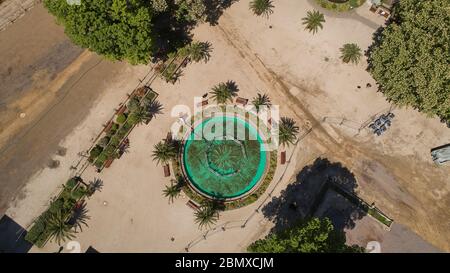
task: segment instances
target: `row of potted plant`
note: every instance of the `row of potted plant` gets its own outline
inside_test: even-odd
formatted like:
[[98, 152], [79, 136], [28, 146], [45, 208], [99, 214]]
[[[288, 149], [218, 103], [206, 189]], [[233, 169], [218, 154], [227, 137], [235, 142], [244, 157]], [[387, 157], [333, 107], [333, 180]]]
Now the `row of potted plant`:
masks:
[[105, 167], [108, 167], [114, 159], [119, 158], [128, 147], [129, 142], [125, 139], [131, 131], [137, 124], [144, 123], [148, 123], [153, 117], [153, 116], [161, 111], [162, 107], [160, 103], [156, 101], [157, 93], [152, 90], [149, 87], [145, 86], [135, 91], [130, 98], [127, 104], [122, 106], [116, 113], [113, 119], [109, 122], [104, 131], [104, 136], [100, 138], [96, 145], [90, 150], [88, 160], [92, 163], [100, 170]]
[[102, 186], [102, 180], [95, 180], [88, 184], [84, 183], [82, 179], [78, 177], [73, 177], [63, 184], [63, 188], [57, 197], [53, 198], [47, 210], [42, 213], [34, 222], [32, 226], [25, 236], [25, 240], [41, 248], [51, 239], [55, 239], [58, 244], [68, 239], [72, 239], [78, 228], [81, 230], [82, 225], [87, 225], [85, 220], [89, 219], [84, 200], [87, 197], [91, 195]]

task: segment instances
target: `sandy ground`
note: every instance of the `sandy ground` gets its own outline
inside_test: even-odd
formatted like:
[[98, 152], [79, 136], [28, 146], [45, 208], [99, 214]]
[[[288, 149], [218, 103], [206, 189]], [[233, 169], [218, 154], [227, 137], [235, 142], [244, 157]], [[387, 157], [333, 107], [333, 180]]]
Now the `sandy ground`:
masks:
[[[54, 23], [54, 18], [50, 16], [42, 6], [38, 5], [15, 23], [0, 33], [0, 81], [0, 113], [2, 117], [0, 123], [0, 214], [4, 213], [10, 200], [15, 197], [19, 199], [25, 196], [23, 192], [19, 194], [21, 188], [33, 174], [45, 167], [56, 154], [71, 156], [64, 146], [60, 146], [60, 141], [73, 130], [88, 114], [96, 99], [105, 93], [107, 84], [117, 78], [128, 65], [124, 63], [111, 63], [73, 45], [63, 33], [63, 29]], [[53, 191], [55, 187], [48, 187], [41, 190]], [[55, 159], [60, 161], [67, 173], [63, 160]], [[53, 185], [61, 184], [55, 180]], [[74, 155], [81, 151], [73, 151]], [[19, 117], [23, 112], [24, 118]]]
[[[219, 81], [234, 80], [240, 86], [240, 96], [252, 98], [258, 90], [268, 93], [275, 104], [281, 105], [281, 114], [293, 117], [302, 125], [310, 124], [315, 129], [303, 138], [298, 147], [288, 152], [294, 156], [280, 183], [270, 185], [275, 196], [290, 182], [297, 172], [320, 156], [328, 157], [331, 161], [341, 162], [355, 174], [359, 185], [358, 192], [369, 203], [373, 202], [402, 227], [384, 238], [393, 245], [402, 245], [401, 238], [409, 238], [414, 246], [420, 245], [414, 239], [413, 232], [440, 249], [450, 251], [450, 229], [449, 166], [433, 166], [429, 153], [430, 148], [447, 143], [450, 138], [450, 131], [435, 118], [429, 118], [410, 109], [396, 109], [392, 128], [381, 137], [376, 138], [360, 127], [377, 114], [391, 107], [375, 89], [364, 87], [369, 82], [376, 86], [365, 68], [366, 64], [350, 65], [340, 63], [338, 50], [345, 42], [357, 42], [363, 49], [371, 43], [371, 34], [382, 22], [381, 18], [368, 12], [366, 5], [347, 16], [338, 16], [325, 12], [327, 22], [323, 30], [314, 36], [302, 29], [301, 20], [307, 11], [315, 7], [310, 1], [290, 1], [276, 2], [275, 13], [267, 20], [250, 15], [247, 0], [236, 3], [224, 13], [217, 26], [202, 25], [195, 30], [195, 38], [212, 42], [214, 49], [211, 60], [206, 64], [193, 64], [186, 68], [180, 81], [173, 86], [157, 80], [152, 87], [160, 94], [159, 99], [165, 107], [164, 114], [159, 116], [148, 125], [135, 128], [130, 137], [131, 151], [99, 175], [89, 168], [83, 176], [87, 180], [97, 177], [103, 180], [105, 185], [102, 191], [94, 195], [88, 202], [91, 218], [89, 225], [77, 238], [84, 250], [91, 245], [102, 252], [126, 251], [150, 252], [183, 251], [187, 245], [190, 251], [208, 252], [243, 251], [250, 242], [267, 233], [272, 225], [261, 213], [253, 212], [267, 197], [268, 192], [255, 204], [242, 209], [223, 213], [216, 229], [205, 235], [194, 223], [192, 212], [185, 204], [186, 199], [180, 198], [169, 206], [161, 191], [170, 180], [163, 177], [162, 168], [151, 161], [152, 146], [165, 136], [175, 118], [170, 116], [171, 107], [181, 103], [192, 107], [192, 97], [202, 95]], [[68, 176], [68, 167], [76, 161], [76, 153], [90, 147], [89, 139], [94, 136], [125, 92], [124, 87], [131, 87], [148, 67], [126, 68], [113, 82], [107, 82], [102, 88], [108, 92], [96, 101], [88, 116], [59, 144], [68, 150], [58, 169], [45, 169], [35, 175], [26, 188], [26, 198], [15, 202], [7, 213], [21, 225], [28, 226], [48, 201], [49, 197]], [[31, 249], [40, 252], [56, 251], [58, 247], [49, 243], [44, 249]], [[280, 177], [285, 170], [279, 167], [275, 177]], [[240, 227], [244, 220], [251, 217], [244, 229]]]

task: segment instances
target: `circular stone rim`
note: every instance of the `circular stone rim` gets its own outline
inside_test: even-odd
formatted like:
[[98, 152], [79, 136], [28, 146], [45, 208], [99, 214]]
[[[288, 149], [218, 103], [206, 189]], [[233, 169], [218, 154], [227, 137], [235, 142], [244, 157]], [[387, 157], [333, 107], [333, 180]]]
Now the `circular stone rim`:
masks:
[[[186, 171], [186, 167], [184, 163], [184, 158], [186, 142], [193, 131], [187, 130], [185, 134], [182, 139], [182, 148], [179, 155], [179, 160], [181, 167], [181, 171], [183, 176], [187, 182], [187, 185], [196, 193], [207, 199], [212, 200], [222, 200], [225, 202], [230, 202], [242, 199], [244, 199], [256, 191], [264, 180], [270, 167], [270, 155], [271, 151], [266, 150], [265, 156], [266, 158], [266, 162], [263, 173], [260, 178], [251, 189], [244, 193], [240, 195], [235, 197], [219, 198], [215, 197], [204, 192], [197, 188], [193, 182], [190, 178]], [[236, 115], [228, 115], [221, 113], [217, 113], [213, 116], [208, 117], [204, 117], [195, 121], [191, 127], [195, 129], [200, 124], [207, 118], [220, 117], [238, 118], [247, 123], [254, 128], [260, 138], [261, 134], [257, 128], [251, 121], [244, 118], [237, 112], [232, 112]], [[263, 141], [259, 144], [266, 146], [268, 145]], [[251, 114], [253, 113], [245, 112]]]

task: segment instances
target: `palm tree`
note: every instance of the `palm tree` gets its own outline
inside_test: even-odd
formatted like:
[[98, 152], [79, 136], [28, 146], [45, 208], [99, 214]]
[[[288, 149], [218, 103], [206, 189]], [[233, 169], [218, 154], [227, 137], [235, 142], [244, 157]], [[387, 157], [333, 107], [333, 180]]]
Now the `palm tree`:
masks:
[[195, 218], [195, 222], [198, 224], [200, 229], [209, 227], [215, 223], [216, 223], [219, 217], [218, 213], [214, 206], [210, 204], [205, 202], [202, 205], [194, 214]]
[[190, 57], [194, 62], [198, 62], [202, 60], [206, 63], [210, 58], [210, 53], [212, 49], [211, 44], [212, 43], [206, 42], [194, 42], [189, 46], [188, 53]]
[[152, 119], [158, 114], [162, 114], [163, 107], [162, 104], [158, 101], [154, 99], [152, 100], [146, 104], [147, 118], [151, 120]]
[[297, 135], [299, 131], [299, 127], [295, 125], [297, 124], [296, 123], [292, 118], [282, 117], [281, 122], [279, 126], [279, 142], [284, 146], [289, 146], [290, 144], [294, 144], [297, 138]]
[[314, 11], [308, 11], [306, 17], [302, 18], [303, 23], [301, 24], [306, 25], [305, 28], [314, 34], [320, 29], [318, 28], [323, 29], [323, 25], [321, 24], [325, 22], [325, 20], [324, 15], [318, 11], [316, 10], [312, 10]]
[[75, 238], [75, 232], [70, 225], [67, 224], [65, 219], [61, 212], [62, 211], [56, 211], [54, 214], [50, 215], [48, 220], [47, 229], [49, 233], [51, 239], [55, 239], [59, 246], [60, 245], [62, 241], [63, 242], [67, 240], [71, 240]]
[[218, 104], [223, 104], [227, 102], [228, 101], [232, 102], [234, 97], [237, 95], [238, 89], [236, 84], [232, 81], [228, 81], [225, 83], [220, 83], [212, 88], [211, 95], [212, 93], [212, 98], [214, 98]]
[[132, 112], [128, 118], [131, 123], [134, 124], [140, 124], [144, 123], [148, 116], [147, 110], [143, 107], [139, 107], [136, 111]]
[[257, 97], [253, 98], [252, 103], [255, 107], [258, 113], [259, 111], [261, 106], [266, 106], [264, 107], [270, 108], [272, 104], [271, 103], [269, 96], [266, 94], [261, 95], [259, 92], [257, 95]]
[[177, 151], [175, 146], [170, 142], [164, 142], [162, 141], [154, 145], [154, 150], [152, 156], [154, 161], [155, 159], [159, 165], [161, 163], [165, 164], [175, 157], [176, 157]]
[[163, 194], [164, 196], [169, 198], [169, 203], [173, 203], [175, 198], [176, 198], [180, 195], [181, 189], [180, 185], [175, 180], [171, 180], [171, 184], [170, 186], [166, 185], [164, 191], [163, 189]]
[[362, 55], [361, 50], [357, 44], [352, 43], [350, 44], [344, 44], [344, 45], [341, 49], [340, 47], [341, 55], [340, 59], [341, 58], [343, 62], [347, 63], [351, 62], [355, 64], [357, 64], [359, 61]]
[[273, 12], [273, 9], [274, 7], [271, 0], [252, 0], [250, 3], [250, 9], [254, 14], [258, 16], [262, 16], [268, 18], [270, 14], [274, 13]]
[[82, 230], [82, 225], [87, 226], [88, 226], [87, 222], [90, 218], [91, 217], [87, 215], [88, 211], [86, 207], [86, 203], [84, 201], [74, 209], [70, 218], [67, 224], [74, 227], [75, 231], [79, 228], [81, 232]]

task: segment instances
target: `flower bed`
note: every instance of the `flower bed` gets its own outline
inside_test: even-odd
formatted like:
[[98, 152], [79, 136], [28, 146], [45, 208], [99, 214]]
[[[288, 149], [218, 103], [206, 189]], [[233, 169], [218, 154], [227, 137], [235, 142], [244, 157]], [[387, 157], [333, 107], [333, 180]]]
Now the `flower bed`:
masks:
[[92, 163], [100, 170], [117, 158], [120, 157], [120, 149], [125, 139], [131, 131], [140, 121], [137, 113], [140, 111], [147, 111], [148, 105], [156, 99], [157, 93], [147, 87], [141, 87], [149, 90], [144, 92], [140, 89], [136, 90], [135, 94], [131, 96], [126, 106], [122, 106], [117, 112], [106, 129], [104, 135], [90, 151], [88, 160]]
[[345, 1], [339, 0], [316, 0], [317, 3], [322, 7], [326, 9], [327, 9], [340, 12], [347, 11], [358, 7], [362, 5], [366, 0], [349, 0]]
[[83, 185], [79, 183], [82, 179], [72, 178], [66, 182], [62, 191], [57, 197], [53, 199], [48, 209], [39, 216], [35, 221], [33, 225], [26, 235], [24, 239], [40, 248], [44, 246], [51, 236], [51, 234], [48, 229], [49, 219], [52, 215], [59, 213], [64, 218], [68, 218], [71, 214], [76, 204], [89, 194], [88, 189]]

